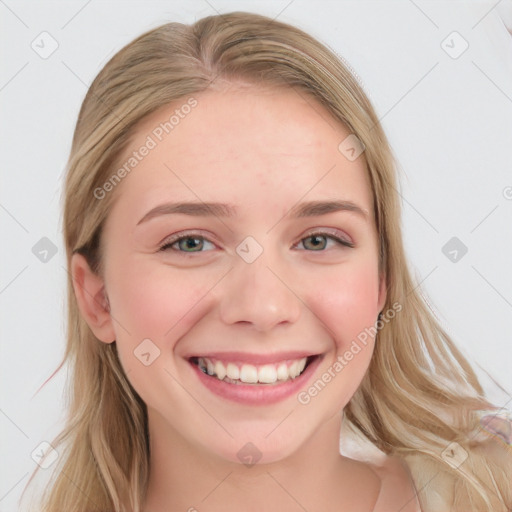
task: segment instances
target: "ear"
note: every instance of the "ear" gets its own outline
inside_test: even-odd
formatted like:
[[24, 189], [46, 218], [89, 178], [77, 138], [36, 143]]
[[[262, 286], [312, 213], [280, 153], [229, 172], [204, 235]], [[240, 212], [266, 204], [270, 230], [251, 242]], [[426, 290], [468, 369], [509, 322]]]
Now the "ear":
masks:
[[112, 343], [116, 337], [111, 316], [103, 279], [91, 270], [85, 257], [80, 254], [73, 254], [71, 261], [71, 273], [74, 290], [80, 312], [95, 335], [99, 340], [105, 343]]
[[378, 307], [378, 311], [381, 312], [384, 307], [386, 301], [387, 295], [386, 275], [382, 275], [380, 279], [379, 286]]

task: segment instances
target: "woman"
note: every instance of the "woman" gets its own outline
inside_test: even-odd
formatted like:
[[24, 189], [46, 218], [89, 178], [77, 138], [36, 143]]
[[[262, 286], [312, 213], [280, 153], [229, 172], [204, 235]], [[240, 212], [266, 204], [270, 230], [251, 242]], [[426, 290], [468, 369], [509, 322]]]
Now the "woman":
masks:
[[[68, 427], [53, 445], [62, 447], [62, 464], [41, 510], [110, 510], [129, 511], [253, 509], [387, 511], [508, 511], [512, 506], [510, 484], [511, 456], [496, 409], [486, 400], [474, 372], [426, 306], [410, 276], [403, 249], [394, 168], [390, 149], [371, 105], [355, 79], [330, 51], [302, 31], [258, 15], [236, 13], [205, 18], [190, 26], [170, 23], [141, 36], [115, 55], [91, 85], [77, 123], [67, 176], [64, 228], [70, 274], [67, 360], [75, 371]], [[338, 451], [340, 428], [344, 445], [351, 438], [357, 448], [370, 445], [378, 455], [355, 457]]]

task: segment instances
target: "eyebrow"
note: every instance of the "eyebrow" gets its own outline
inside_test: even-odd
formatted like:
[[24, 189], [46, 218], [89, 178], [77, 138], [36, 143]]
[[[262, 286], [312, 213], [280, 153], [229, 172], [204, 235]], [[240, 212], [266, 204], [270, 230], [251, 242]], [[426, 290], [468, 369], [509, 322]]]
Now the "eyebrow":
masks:
[[207, 216], [230, 217], [236, 215], [236, 208], [231, 205], [220, 203], [190, 202], [181, 202], [179, 203], [168, 203], [157, 206], [144, 215], [140, 221], [136, 224], [138, 225], [151, 219], [158, 216], [174, 214], [182, 214], [194, 216]]
[[333, 200], [329, 201], [312, 201], [299, 204], [290, 210], [290, 215], [296, 217], [306, 217], [317, 216], [340, 211], [346, 211], [355, 213], [362, 217], [365, 220], [369, 220], [369, 214], [367, 210], [350, 201], [344, 200]]
[[[175, 214], [183, 214], [193, 216], [207, 216], [230, 217], [236, 216], [236, 207], [228, 204], [211, 202], [210, 203], [200, 202], [181, 202], [179, 203], [165, 203], [154, 208], [145, 214], [137, 224], [139, 225], [152, 219], [159, 216]], [[342, 200], [331, 200], [329, 201], [312, 201], [298, 204], [289, 210], [288, 214], [294, 217], [298, 218], [318, 216], [341, 211], [346, 211], [355, 213], [367, 221], [369, 220], [369, 214], [367, 210], [350, 201]]]

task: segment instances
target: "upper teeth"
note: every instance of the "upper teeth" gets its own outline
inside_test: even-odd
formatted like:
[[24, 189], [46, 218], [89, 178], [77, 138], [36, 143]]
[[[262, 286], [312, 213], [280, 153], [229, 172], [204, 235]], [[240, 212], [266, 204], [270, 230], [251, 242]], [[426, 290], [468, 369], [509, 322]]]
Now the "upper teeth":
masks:
[[239, 364], [232, 362], [223, 363], [217, 360], [213, 361], [205, 357], [199, 357], [198, 362], [199, 368], [211, 376], [215, 376], [220, 380], [227, 378], [233, 380], [238, 380], [245, 383], [266, 383], [270, 384], [278, 381], [285, 381], [297, 377], [304, 370], [307, 361], [307, 357], [298, 360], [286, 361], [274, 364], [257, 365], [245, 364]]

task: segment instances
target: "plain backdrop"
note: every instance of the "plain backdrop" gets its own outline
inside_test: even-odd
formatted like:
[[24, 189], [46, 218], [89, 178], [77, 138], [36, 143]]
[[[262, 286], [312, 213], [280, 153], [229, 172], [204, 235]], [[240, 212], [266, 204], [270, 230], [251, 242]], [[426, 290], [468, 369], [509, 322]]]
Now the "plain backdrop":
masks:
[[[304, 0], [262, 1], [205, 0], [189, 1], [102, 1], [21, 2], [2, 0], [0, 4], [0, 37], [3, 49], [0, 83], [2, 184], [0, 191], [1, 244], [0, 287], [1, 321], [0, 394], [0, 419], [1, 439], [0, 512], [16, 511], [18, 498], [36, 464], [30, 455], [42, 441], [50, 441], [62, 426], [64, 370], [37, 391], [58, 366], [64, 350], [66, 273], [61, 230], [61, 195], [63, 175], [78, 111], [89, 84], [111, 56], [138, 35], [168, 21], [190, 23], [206, 15], [242, 10], [260, 13], [299, 26], [321, 40], [349, 62], [361, 80], [388, 135], [399, 166], [405, 243], [415, 279], [437, 316], [467, 357], [477, 366], [496, 404], [510, 408], [512, 401], [512, 161], [512, 39], [510, 33], [512, 6], [510, 0], [493, 1], [308, 1]], [[495, 377], [505, 390], [493, 387], [485, 372]]]

